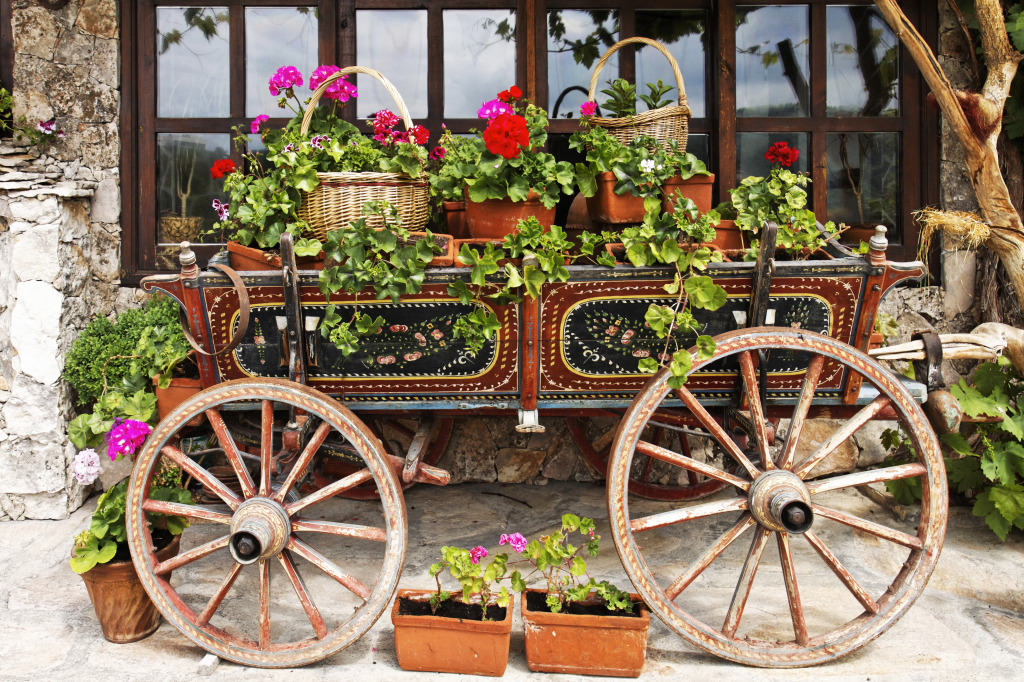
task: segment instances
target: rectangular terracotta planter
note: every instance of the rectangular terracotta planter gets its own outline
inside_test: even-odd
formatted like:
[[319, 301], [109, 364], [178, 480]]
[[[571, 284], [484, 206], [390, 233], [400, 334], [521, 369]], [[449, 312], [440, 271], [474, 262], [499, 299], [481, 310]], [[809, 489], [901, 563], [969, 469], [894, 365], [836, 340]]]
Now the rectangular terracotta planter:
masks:
[[404, 598], [419, 601], [427, 601], [431, 592], [424, 590], [399, 590], [392, 609], [391, 618], [394, 627], [396, 652], [400, 667], [405, 670], [497, 676], [503, 675], [507, 665], [513, 609], [513, 602], [506, 609], [506, 617], [500, 621], [478, 621], [435, 616], [399, 615], [400, 600]]
[[677, 190], [681, 191], [684, 197], [693, 200], [701, 214], [707, 213], [712, 207], [712, 193], [715, 174], [705, 175], [695, 175], [685, 180], [678, 175], [666, 181], [662, 186], [662, 212], [673, 213], [675, 206], [675, 195]]
[[195, 379], [180, 377], [174, 377], [167, 388], [161, 388], [154, 384], [154, 391], [156, 396], [158, 417], [162, 420], [180, 404], [200, 391], [203, 387], [200, 379]]
[[526, 590], [521, 595], [521, 615], [524, 623], [526, 658], [531, 671], [621, 677], [639, 677], [644, 665], [650, 618], [650, 614], [638, 595], [630, 594], [640, 611], [640, 617], [628, 617], [609, 615], [581, 615], [530, 610], [527, 604], [530, 593], [544, 595], [542, 590]]
[[[236, 242], [229, 241], [226, 246], [230, 256], [231, 268], [240, 271], [256, 271], [279, 270], [283, 267], [279, 251], [264, 251], [260, 249], [242, 245]], [[428, 265], [434, 267], [444, 267], [451, 266], [454, 258], [453, 247], [454, 240], [450, 235], [434, 234], [435, 243], [442, 249], [441, 254], [434, 257]], [[324, 266], [324, 253], [322, 250], [317, 257], [297, 257], [296, 262], [299, 270], [322, 270]], [[425, 237], [426, 233], [421, 232], [411, 232], [413, 239]]]
[[586, 198], [587, 208], [591, 221], [595, 223], [620, 225], [642, 223], [645, 214], [643, 197], [634, 196], [628, 192], [621, 195], [615, 194], [614, 190], [616, 179], [612, 172], [601, 172], [596, 175], [597, 190], [594, 196]]

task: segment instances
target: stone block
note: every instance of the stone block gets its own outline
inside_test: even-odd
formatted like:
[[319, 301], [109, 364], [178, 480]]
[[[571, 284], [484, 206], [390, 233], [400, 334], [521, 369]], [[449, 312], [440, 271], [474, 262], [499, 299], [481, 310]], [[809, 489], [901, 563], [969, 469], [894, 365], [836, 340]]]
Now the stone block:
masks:
[[61, 211], [57, 199], [53, 197], [42, 199], [23, 199], [10, 202], [10, 210], [15, 219], [20, 221], [45, 224], [58, 222], [61, 216]]
[[13, 13], [12, 20], [15, 48], [15, 52], [31, 55], [47, 61], [52, 60], [59, 33], [59, 26], [51, 13], [42, 7], [30, 6]]
[[130, 458], [122, 458], [112, 462], [106, 452], [106, 444], [97, 449], [100, 459], [100, 473], [97, 479], [97, 482], [102, 490], [106, 491], [115, 485], [131, 475], [133, 463]]
[[[808, 419], [803, 427], [797, 447], [795, 459], [798, 463], [813, 453], [845, 423], [841, 421], [828, 419]], [[812, 470], [807, 478], [815, 478], [834, 473], [852, 472], [858, 465], [859, 451], [856, 443], [852, 438], [843, 443]]]
[[41, 225], [35, 229], [16, 235], [13, 244], [11, 266], [17, 277], [24, 282], [34, 280], [49, 283], [53, 283], [61, 272], [61, 266], [58, 255], [59, 238], [57, 225]]
[[973, 251], [961, 250], [951, 252], [947, 251], [943, 260], [943, 268], [944, 295], [943, 302], [945, 320], [951, 320], [970, 309], [974, 301], [976, 269], [976, 255]]
[[118, 8], [116, 0], [84, 0], [74, 26], [86, 33], [103, 38], [116, 38], [118, 34]]
[[565, 438], [557, 438], [552, 443], [553, 447], [547, 448], [547, 455], [544, 461], [541, 474], [546, 478], [561, 481], [571, 480], [573, 473], [576, 468], [577, 461], [580, 457], [576, 448]]
[[898, 422], [888, 421], [873, 420], [864, 425], [853, 437], [859, 448], [858, 468], [865, 468], [879, 464], [888, 457], [889, 452], [882, 444], [882, 433], [887, 429], [896, 429]]
[[472, 418], [457, 421], [454, 431], [455, 435], [454, 442], [450, 445], [438, 466], [447, 469], [452, 473], [452, 483], [473, 482], [494, 482], [497, 477], [494, 455], [498, 449], [483, 419]]
[[513, 448], [503, 448], [498, 451], [495, 460], [495, 465], [497, 473], [497, 481], [505, 483], [520, 483], [528, 481], [539, 474], [547, 454], [546, 450], [533, 450]]
[[25, 506], [23, 498], [19, 495], [15, 495], [0, 493], [0, 509], [9, 520], [21, 520], [25, 519]]
[[108, 178], [101, 181], [95, 191], [93, 197], [90, 217], [90, 221], [101, 223], [117, 223], [120, 218], [120, 195], [118, 183], [115, 178]]
[[0, 487], [4, 493], [27, 495], [58, 493], [64, 490], [66, 484], [67, 466], [63, 446], [57, 443], [43, 442], [28, 438], [9, 439], [0, 443]]
[[120, 87], [120, 63], [118, 45], [117, 40], [96, 38], [90, 74], [93, 79], [112, 87]]
[[93, 57], [96, 40], [95, 36], [77, 31], [63, 31], [58, 41], [55, 50], [55, 61], [62, 64], [81, 65], [90, 65]]
[[68, 494], [64, 492], [57, 493], [45, 493], [23, 496], [25, 508], [25, 519], [48, 519], [55, 520], [69, 518], [71, 511]]
[[11, 344], [17, 353], [16, 368], [42, 384], [52, 384], [59, 378], [63, 365], [63, 357], [57, 353], [57, 341], [60, 331], [60, 319], [63, 296], [50, 285], [43, 282], [19, 282], [16, 291], [17, 298], [12, 315], [10, 336]]
[[15, 378], [11, 391], [11, 397], [3, 404], [2, 413], [8, 435], [16, 437], [36, 437], [44, 440], [61, 439], [64, 426], [60, 421], [59, 400], [59, 390], [57, 386], [40, 384], [21, 374]]

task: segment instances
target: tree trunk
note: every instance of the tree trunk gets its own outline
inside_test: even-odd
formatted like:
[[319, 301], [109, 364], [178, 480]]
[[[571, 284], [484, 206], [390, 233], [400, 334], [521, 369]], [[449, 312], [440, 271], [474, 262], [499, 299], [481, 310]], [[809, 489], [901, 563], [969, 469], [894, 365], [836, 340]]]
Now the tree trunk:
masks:
[[954, 90], [930, 48], [894, 0], [875, 0], [875, 4], [904, 45], [932, 91], [941, 110], [954, 133], [964, 146], [969, 178], [976, 193], [982, 217], [991, 229], [991, 236], [984, 244], [999, 256], [1015, 290], [1018, 302], [1024, 305], [1024, 225], [1011, 200], [1009, 191], [1000, 171], [997, 147], [1002, 124], [1002, 113], [1017, 66], [1024, 56], [1011, 47], [1006, 31], [1002, 7], [998, 0], [976, 0], [976, 12], [988, 73], [981, 93], [959, 92]]

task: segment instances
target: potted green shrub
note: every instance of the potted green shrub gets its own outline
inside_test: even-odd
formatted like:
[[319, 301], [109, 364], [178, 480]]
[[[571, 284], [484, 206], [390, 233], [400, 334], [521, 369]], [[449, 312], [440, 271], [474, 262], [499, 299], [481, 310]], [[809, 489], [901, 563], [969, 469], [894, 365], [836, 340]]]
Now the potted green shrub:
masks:
[[524, 99], [519, 88], [513, 85], [509, 90], [501, 92], [496, 99], [484, 103], [478, 112], [479, 117], [488, 120], [487, 125], [478, 138], [472, 138], [480, 154], [465, 175], [466, 217], [470, 235], [477, 238], [500, 239], [513, 231], [520, 220], [533, 215], [546, 227], [554, 223], [554, 211], [560, 194], [572, 195], [575, 187], [575, 174], [572, 164], [557, 160], [549, 153], [541, 151], [547, 140], [548, 116], [543, 109]]
[[439, 207], [443, 213], [448, 234], [455, 239], [465, 239], [470, 237], [466, 221], [465, 178], [472, 173], [480, 154], [480, 149], [474, 140], [453, 134], [447, 127], [431, 153], [436, 162], [429, 175], [431, 202], [436, 211]]
[[[523, 576], [517, 570], [511, 576], [513, 588], [521, 592], [521, 615], [524, 623], [527, 664], [532, 671], [625, 677], [638, 677], [644, 665], [650, 617], [648, 609], [638, 595], [622, 591], [607, 581], [598, 581], [589, 576], [585, 559], [581, 555], [584, 549], [592, 557], [598, 556], [600, 536], [596, 535], [593, 520], [566, 513], [559, 530], [526, 544], [520, 534], [503, 536], [499, 544], [509, 544], [546, 579], [546, 590], [527, 590]], [[579, 532], [583, 544], [576, 548], [570, 541], [572, 535]]]
[[[446, 546], [442, 548], [440, 560], [431, 566], [428, 573], [436, 582], [436, 590], [399, 590], [391, 614], [394, 629], [396, 653], [401, 669], [408, 670], [499, 676], [503, 674], [507, 665], [513, 609], [508, 588], [503, 586], [498, 591], [497, 586], [506, 577], [508, 556], [500, 553], [485, 565], [481, 562], [488, 554], [482, 545], [471, 550]], [[446, 571], [460, 584], [461, 594], [442, 589], [441, 577]]]

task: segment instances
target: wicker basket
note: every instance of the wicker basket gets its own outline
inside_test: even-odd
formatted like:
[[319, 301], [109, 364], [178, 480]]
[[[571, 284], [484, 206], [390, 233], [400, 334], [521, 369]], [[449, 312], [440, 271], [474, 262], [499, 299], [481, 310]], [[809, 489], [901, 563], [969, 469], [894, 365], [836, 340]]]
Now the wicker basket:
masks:
[[688, 136], [688, 125], [691, 114], [685, 93], [683, 78], [677, 62], [665, 46], [660, 42], [642, 37], [633, 37], [621, 40], [612, 46], [599, 60], [590, 81], [588, 99], [594, 101], [600, 74], [605, 64], [616, 51], [626, 44], [639, 43], [655, 47], [668, 59], [672, 69], [678, 91], [678, 105], [670, 105], [632, 116], [620, 118], [591, 117], [592, 124], [607, 129], [609, 134], [625, 144], [629, 144], [637, 136], [646, 136], [654, 138], [668, 151], [670, 140], [677, 140], [680, 152], [686, 151]]
[[179, 243], [183, 241], [199, 242], [199, 234], [203, 224], [203, 218], [199, 216], [191, 216], [185, 217], [168, 215], [160, 218], [161, 242], [166, 243]]
[[[427, 178], [414, 179], [403, 173], [353, 172], [317, 173], [320, 184], [311, 193], [304, 193], [298, 216], [309, 225], [313, 234], [322, 241], [326, 240], [327, 232], [361, 218], [364, 203], [375, 200], [386, 200], [396, 208], [403, 226], [410, 230], [418, 230], [426, 224], [429, 217], [428, 208], [429, 194]], [[317, 103], [328, 86], [344, 75], [358, 73], [370, 75], [381, 83], [396, 103], [407, 130], [412, 127], [412, 119], [404, 102], [397, 90], [384, 76], [375, 70], [365, 67], [354, 66], [341, 69], [330, 76], [315, 91], [307, 107], [301, 126], [301, 134], [306, 134]], [[367, 224], [373, 227], [383, 227], [383, 219], [379, 216], [367, 216]]]

